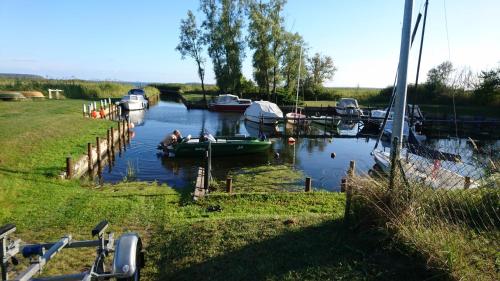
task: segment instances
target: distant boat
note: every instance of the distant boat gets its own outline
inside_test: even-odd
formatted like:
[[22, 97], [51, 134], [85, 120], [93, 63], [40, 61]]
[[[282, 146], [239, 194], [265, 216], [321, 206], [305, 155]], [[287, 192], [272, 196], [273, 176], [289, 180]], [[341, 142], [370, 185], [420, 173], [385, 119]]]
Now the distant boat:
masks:
[[311, 116], [312, 122], [319, 124], [326, 125], [331, 125], [338, 126], [341, 120], [340, 119], [336, 119], [332, 116]]
[[272, 143], [268, 140], [263, 140], [253, 137], [214, 137], [209, 135], [201, 138], [191, 139], [187, 138], [182, 142], [177, 144], [170, 149], [164, 149], [164, 152], [173, 153], [177, 157], [202, 156], [208, 148], [210, 142], [212, 156], [225, 156], [249, 154], [260, 153], [268, 151]]
[[362, 116], [364, 115], [358, 104], [357, 100], [353, 98], [341, 98], [337, 104], [336, 109], [336, 113], [341, 116], [357, 117]]
[[279, 107], [274, 103], [266, 101], [255, 101], [245, 110], [244, 115], [246, 120], [257, 123], [261, 123], [264, 125], [276, 125], [279, 119], [283, 119], [283, 113]]
[[[411, 111], [413, 107], [414, 111], [413, 117], [415, 121], [422, 121], [424, 118], [423, 114], [418, 105], [415, 105], [409, 104], [408, 103], [406, 112], [405, 119], [410, 119], [411, 115]], [[382, 122], [385, 117], [387, 112], [387, 108], [383, 110], [378, 109], [376, 110], [371, 110], [371, 118], [375, 121]], [[394, 116], [393, 110], [389, 111], [389, 115], [388, 120], [392, 120]]]
[[132, 89], [119, 101], [120, 105], [126, 110], [132, 111], [133, 110], [139, 110], [146, 109], [148, 106], [148, 100], [146, 99], [144, 90], [140, 89]]
[[286, 114], [287, 122], [293, 125], [309, 125], [311, 122], [311, 120], [306, 120], [306, 115], [302, 114], [299, 110], [298, 112], [291, 112]]
[[209, 104], [209, 109], [213, 111], [224, 112], [243, 112], [251, 105], [252, 101], [249, 99], [240, 99], [237, 95], [226, 94], [224, 95], [219, 95], [214, 102]]

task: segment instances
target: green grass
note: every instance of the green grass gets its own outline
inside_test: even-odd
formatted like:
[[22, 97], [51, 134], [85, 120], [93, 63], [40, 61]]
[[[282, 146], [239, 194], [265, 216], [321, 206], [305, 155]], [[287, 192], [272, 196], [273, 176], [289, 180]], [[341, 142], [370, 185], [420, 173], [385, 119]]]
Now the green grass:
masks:
[[[22, 78], [18, 79], [6, 78], [0, 78], [0, 90], [25, 91], [40, 91], [46, 96], [48, 96], [48, 89], [59, 89], [63, 90], [63, 95], [68, 98], [83, 99], [98, 99], [111, 97], [114, 98], [119, 98], [126, 94], [129, 90], [133, 88], [133, 85], [124, 83], [104, 81], [102, 82], [97, 82], [81, 80], [65, 80], [43, 79], [34, 79]], [[159, 91], [155, 88], [151, 87], [145, 87], [146, 92], [149, 96], [158, 95]]]
[[[324, 192], [270, 192], [273, 179], [293, 181], [301, 175], [282, 166], [270, 170], [268, 166], [232, 172], [236, 194], [214, 193], [209, 197], [198, 202], [191, 201], [191, 188], [175, 190], [167, 186], [135, 182], [98, 186], [85, 180], [61, 180], [55, 176], [63, 170], [66, 155], [82, 155], [86, 148], [85, 144], [105, 134], [105, 129], [112, 125], [111, 121], [82, 118], [80, 110], [83, 101], [77, 100], [33, 102], [0, 102], [0, 148], [0, 224], [15, 223], [18, 228], [16, 236], [27, 242], [38, 242], [57, 239], [66, 234], [72, 234], [75, 239], [89, 239], [92, 227], [103, 219], [108, 219], [117, 235], [127, 231], [137, 231], [144, 238], [148, 263], [143, 275], [145, 280], [330, 280], [334, 279], [365, 280], [370, 279], [417, 280], [440, 274], [423, 267], [425, 263], [419, 256], [408, 256], [389, 240], [386, 233], [369, 230], [349, 232], [341, 225], [345, 199], [343, 194]], [[43, 274], [57, 274], [81, 271], [91, 263], [95, 249], [80, 250], [66, 250], [50, 262]]]

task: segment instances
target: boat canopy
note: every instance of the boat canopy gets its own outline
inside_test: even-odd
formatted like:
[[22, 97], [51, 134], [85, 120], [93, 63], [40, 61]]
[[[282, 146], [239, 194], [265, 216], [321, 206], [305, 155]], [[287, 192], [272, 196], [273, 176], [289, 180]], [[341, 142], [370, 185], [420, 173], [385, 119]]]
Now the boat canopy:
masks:
[[341, 98], [337, 104], [337, 107], [342, 108], [359, 108], [359, 106], [357, 100], [353, 98]]
[[230, 94], [225, 94], [223, 95], [219, 95], [217, 98], [216, 102], [219, 103], [225, 103], [238, 102], [238, 96]]
[[131, 89], [128, 93], [128, 95], [143, 95], [143, 96], [145, 95], [145, 91], [143, 89], [139, 89], [135, 88], [136, 89]]
[[266, 101], [255, 101], [247, 108], [244, 114], [246, 116], [260, 117], [269, 118], [281, 118], [283, 117], [283, 113], [279, 107], [274, 103]]

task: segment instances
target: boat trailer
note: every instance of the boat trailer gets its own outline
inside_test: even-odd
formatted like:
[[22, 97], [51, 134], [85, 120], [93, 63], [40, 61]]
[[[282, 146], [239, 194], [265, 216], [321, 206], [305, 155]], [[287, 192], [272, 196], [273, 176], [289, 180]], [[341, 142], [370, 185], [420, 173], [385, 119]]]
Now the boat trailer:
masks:
[[[71, 235], [67, 235], [55, 242], [46, 243], [21, 245], [21, 240], [8, 237], [16, 231], [16, 226], [12, 224], [8, 224], [0, 227], [0, 244], [1, 280], [32, 281], [79, 280], [83, 281], [104, 280], [108, 280], [113, 278], [117, 280], [140, 280], [140, 271], [144, 266], [145, 262], [141, 239], [137, 233], [126, 233], [122, 235], [115, 241], [113, 232], [108, 232], [106, 237], [105, 232], [109, 225], [105, 219], [98, 224], [91, 231], [91, 236], [97, 238], [94, 240], [77, 241], [72, 239]], [[70, 274], [46, 277], [33, 277], [42, 272], [44, 266], [58, 253], [65, 248], [84, 248], [87, 247], [97, 247], [96, 259], [90, 269], [82, 273]], [[30, 258], [29, 267], [20, 273], [12, 279], [8, 279], [8, 268], [10, 263], [15, 266], [20, 263], [15, 255], [21, 252], [24, 258]], [[111, 270], [107, 271], [105, 267], [105, 260], [110, 253], [114, 253]]]

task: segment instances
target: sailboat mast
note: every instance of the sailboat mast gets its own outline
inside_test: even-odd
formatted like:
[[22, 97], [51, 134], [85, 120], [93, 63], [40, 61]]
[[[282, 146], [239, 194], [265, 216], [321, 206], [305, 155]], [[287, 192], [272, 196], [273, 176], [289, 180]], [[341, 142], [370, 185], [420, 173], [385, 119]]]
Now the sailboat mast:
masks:
[[411, 35], [411, 24], [412, 18], [413, 0], [405, 0], [404, 13], [401, 41], [400, 54], [398, 72], [396, 95], [392, 133], [391, 140], [398, 139], [398, 143], [392, 146], [391, 152], [391, 156], [395, 154], [398, 156], [401, 148], [403, 133], [407, 91], [407, 74], [408, 66]]
[[300, 47], [299, 60], [299, 67], [298, 71], [297, 88], [296, 95], [295, 112], [295, 116], [296, 118], [298, 103], [298, 101], [300, 81], [301, 64], [302, 58], [302, 46]]

